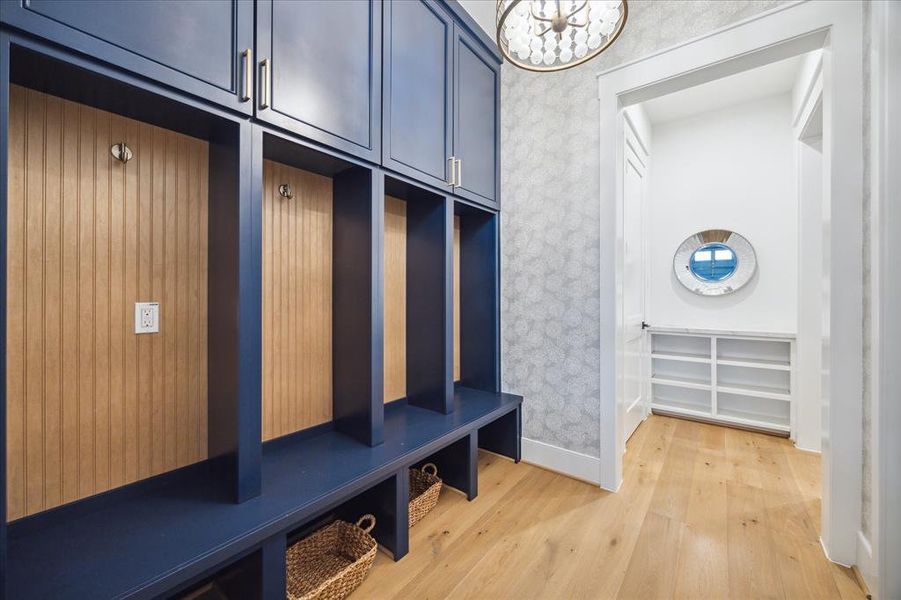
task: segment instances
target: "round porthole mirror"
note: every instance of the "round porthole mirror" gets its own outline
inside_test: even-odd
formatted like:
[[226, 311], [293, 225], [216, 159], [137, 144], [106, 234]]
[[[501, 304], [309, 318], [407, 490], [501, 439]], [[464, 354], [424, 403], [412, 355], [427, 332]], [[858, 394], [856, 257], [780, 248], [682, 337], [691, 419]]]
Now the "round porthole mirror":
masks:
[[696, 294], [710, 296], [723, 295], [735, 292], [750, 281], [756, 270], [756, 256], [753, 248], [746, 238], [730, 230], [706, 230], [691, 236], [682, 243], [674, 256], [674, 271], [677, 278], [684, 286]]

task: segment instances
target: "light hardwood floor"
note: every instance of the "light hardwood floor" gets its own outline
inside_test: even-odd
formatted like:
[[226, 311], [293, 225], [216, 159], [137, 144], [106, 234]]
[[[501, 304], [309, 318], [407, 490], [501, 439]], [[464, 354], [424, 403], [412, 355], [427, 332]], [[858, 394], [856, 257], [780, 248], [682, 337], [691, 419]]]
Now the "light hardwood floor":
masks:
[[438, 506], [411, 530], [410, 554], [397, 563], [381, 552], [369, 577], [353, 599], [384, 598], [427, 599], [449, 598], [510, 599], [607, 598], [817, 599], [865, 597], [851, 571], [826, 560], [818, 541], [820, 501], [819, 456], [796, 450], [787, 439], [658, 416], [653, 416], [640, 426], [628, 445], [622, 490], [617, 494], [526, 464], [517, 465], [484, 452], [480, 457], [480, 495], [471, 504], [455, 491], [443, 490]]

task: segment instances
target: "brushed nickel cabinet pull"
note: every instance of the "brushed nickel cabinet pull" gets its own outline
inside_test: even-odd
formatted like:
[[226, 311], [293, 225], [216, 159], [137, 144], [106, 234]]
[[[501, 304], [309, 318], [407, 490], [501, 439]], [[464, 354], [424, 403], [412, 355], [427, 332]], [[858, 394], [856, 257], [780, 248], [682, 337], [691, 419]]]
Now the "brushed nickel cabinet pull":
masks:
[[263, 109], [269, 108], [271, 91], [271, 74], [270, 59], [266, 57], [261, 63], [261, 95], [260, 108]]
[[251, 100], [252, 80], [252, 52], [249, 47], [242, 52], [243, 64], [243, 88], [241, 97], [241, 101], [244, 102]]
[[456, 182], [455, 187], [462, 187], [462, 159], [456, 159]]
[[456, 178], [456, 161], [454, 156], [451, 156], [447, 159], [449, 164], [449, 178], [446, 182], [447, 185], [453, 188], [455, 186]]

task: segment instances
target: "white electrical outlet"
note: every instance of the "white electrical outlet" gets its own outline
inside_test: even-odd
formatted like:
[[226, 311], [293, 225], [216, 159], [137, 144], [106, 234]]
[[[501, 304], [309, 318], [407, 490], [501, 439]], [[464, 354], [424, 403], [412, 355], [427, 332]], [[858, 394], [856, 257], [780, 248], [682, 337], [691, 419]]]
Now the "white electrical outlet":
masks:
[[140, 302], [135, 304], [135, 334], [159, 333], [159, 302]]

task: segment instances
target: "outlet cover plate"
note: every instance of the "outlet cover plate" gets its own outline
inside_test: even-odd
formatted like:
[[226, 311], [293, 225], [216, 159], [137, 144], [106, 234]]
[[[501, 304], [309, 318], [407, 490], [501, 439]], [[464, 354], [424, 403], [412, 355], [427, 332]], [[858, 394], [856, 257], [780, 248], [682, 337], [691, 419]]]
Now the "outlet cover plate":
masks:
[[159, 302], [139, 302], [135, 304], [135, 334], [159, 333]]

